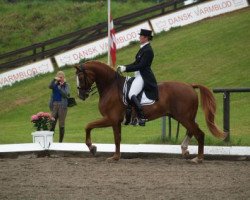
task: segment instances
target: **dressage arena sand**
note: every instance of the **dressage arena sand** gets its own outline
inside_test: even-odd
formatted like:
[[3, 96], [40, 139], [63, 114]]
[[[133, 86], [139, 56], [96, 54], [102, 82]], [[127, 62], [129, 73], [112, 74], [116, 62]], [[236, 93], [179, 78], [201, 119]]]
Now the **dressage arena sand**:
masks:
[[101, 156], [93, 157], [89, 156], [79, 157], [66, 157], [55, 155], [48, 157], [38, 157], [34, 155], [24, 155], [14, 159], [6, 158], [0, 158], [0, 199], [54, 199], [66, 200], [81, 199], [106, 199], [110, 200], [115, 199], [148, 199], [152, 200], [157, 199], [250, 199], [250, 161], [244, 161], [205, 160], [203, 164], [191, 164], [184, 159], [180, 158], [159, 157], [155, 156], [151, 157], [142, 157], [122, 159], [118, 162], [111, 163], [106, 161], [107, 156]]

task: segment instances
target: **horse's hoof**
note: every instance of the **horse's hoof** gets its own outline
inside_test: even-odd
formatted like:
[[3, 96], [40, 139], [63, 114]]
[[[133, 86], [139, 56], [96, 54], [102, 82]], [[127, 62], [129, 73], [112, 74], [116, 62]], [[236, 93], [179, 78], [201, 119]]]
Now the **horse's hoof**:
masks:
[[97, 151], [97, 147], [93, 145], [90, 147], [90, 153], [95, 156]]
[[107, 162], [115, 162], [119, 161], [120, 157], [116, 156], [112, 156], [112, 157], [106, 159]]
[[194, 164], [201, 164], [203, 161], [204, 160], [197, 157], [194, 158], [189, 161]]
[[187, 158], [189, 155], [189, 149], [188, 151], [187, 147], [181, 147], [182, 152], [182, 156], [185, 158]]
[[184, 150], [182, 151], [182, 155], [185, 159], [186, 158], [188, 157], [190, 153], [189, 154], [189, 150]]

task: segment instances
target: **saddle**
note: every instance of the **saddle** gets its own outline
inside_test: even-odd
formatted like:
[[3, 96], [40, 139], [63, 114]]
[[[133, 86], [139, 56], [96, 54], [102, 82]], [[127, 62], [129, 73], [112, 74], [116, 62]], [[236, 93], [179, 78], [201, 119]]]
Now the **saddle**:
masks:
[[[132, 83], [133, 82], [135, 78], [133, 77], [126, 77], [123, 88], [123, 101], [124, 105], [127, 105], [127, 107], [130, 103], [129, 97], [128, 96]], [[148, 99], [145, 94], [144, 90], [143, 89], [137, 96], [138, 100], [139, 100], [141, 105], [143, 106], [144, 105], [151, 105], [156, 102], [155, 101], [155, 100]]]
[[[130, 102], [130, 100], [128, 96], [129, 92], [131, 88], [131, 86], [135, 78], [133, 77], [126, 77], [123, 88], [123, 102], [125, 106], [126, 104], [126, 109], [125, 116], [123, 124], [126, 125], [134, 125], [134, 126], [138, 125], [138, 119], [135, 114], [136, 113], [132, 113], [132, 106]], [[155, 100], [148, 99], [146, 96], [144, 91], [142, 90], [137, 96], [138, 100], [139, 100], [141, 105], [151, 105], [156, 102], [155, 101]]]

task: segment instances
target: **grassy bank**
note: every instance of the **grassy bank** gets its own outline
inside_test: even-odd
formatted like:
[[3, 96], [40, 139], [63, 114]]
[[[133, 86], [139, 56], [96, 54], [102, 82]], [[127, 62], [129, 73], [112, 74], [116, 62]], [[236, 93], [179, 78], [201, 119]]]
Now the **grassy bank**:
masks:
[[[223, 87], [249, 87], [250, 83], [250, 47], [249, 42], [250, 34], [249, 30], [250, 26], [250, 16], [249, 8], [239, 11], [203, 21], [156, 36], [152, 43], [155, 53], [153, 68], [158, 81], [169, 80], [176, 80], [191, 83], [197, 83], [206, 85], [210, 88]], [[20, 143], [33, 141], [30, 134], [34, 130], [30, 121], [30, 116], [39, 111], [48, 111], [48, 102], [51, 91], [48, 88], [49, 81], [54, 77], [54, 74], [48, 74], [16, 84], [12, 87], [8, 87], [0, 90], [1, 95], [0, 104], [0, 143]], [[66, 124], [66, 131], [65, 142], [85, 142], [84, 126], [89, 122], [100, 117], [98, 110], [98, 95], [94, 95], [84, 102], [77, 99], [78, 105], [69, 109]], [[230, 145], [250, 145], [249, 119], [250, 105], [250, 93], [243, 93], [241, 94], [232, 94], [231, 99], [231, 141]], [[160, 137], [161, 133], [161, 119], [159, 119], [148, 123], [146, 127], [123, 127], [122, 132], [122, 143], [161, 143]], [[130, 47], [120, 50], [117, 55], [118, 64], [127, 64], [133, 61], [135, 55], [138, 49], [138, 45], [131, 45]], [[111, 128], [93, 130], [92, 134], [93, 142], [106, 143], [113, 143], [113, 136]], [[225, 143], [215, 138], [210, 134], [206, 127], [203, 112], [199, 110], [197, 120], [201, 128], [206, 134], [206, 145], [221, 145]], [[65, 70], [67, 79], [71, 86], [71, 94], [76, 97], [76, 91], [74, 69], [69, 68]], [[222, 94], [215, 94], [218, 107], [216, 121], [222, 129]], [[185, 130], [181, 126], [180, 135], [180, 139], [175, 143], [180, 143], [184, 136]], [[55, 141], [58, 141], [58, 130], [57, 128]], [[106, 62], [107, 58], [104, 57], [99, 60]], [[173, 129], [175, 132], [175, 123]]]
[[[44, 1], [36, 0], [20, 0], [15, 3], [9, 3], [5, 0], [0, 0], [0, 54], [11, 51], [56, 37], [68, 33], [102, 22], [107, 21], [107, 5], [106, 1], [87, 1], [65, 0], [42, 0]], [[112, 16], [115, 18], [143, 9], [155, 5], [157, 1], [112, 1]]]

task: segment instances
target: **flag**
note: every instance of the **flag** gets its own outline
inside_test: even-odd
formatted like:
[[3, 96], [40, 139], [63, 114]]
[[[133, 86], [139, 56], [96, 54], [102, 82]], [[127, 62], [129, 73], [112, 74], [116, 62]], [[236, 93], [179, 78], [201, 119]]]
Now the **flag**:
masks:
[[112, 17], [110, 15], [110, 28], [109, 32], [110, 30], [109, 38], [110, 36], [109, 41], [109, 49], [112, 63], [112, 67], [115, 68], [116, 60], [116, 44], [115, 31]]
[[[116, 60], [116, 44], [115, 31], [112, 17], [111, 16], [111, 2], [112, 1], [108, 0], [108, 65], [110, 65], [114, 68], [115, 68]], [[111, 58], [111, 62], [113, 63], [110, 63], [110, 56]]]

